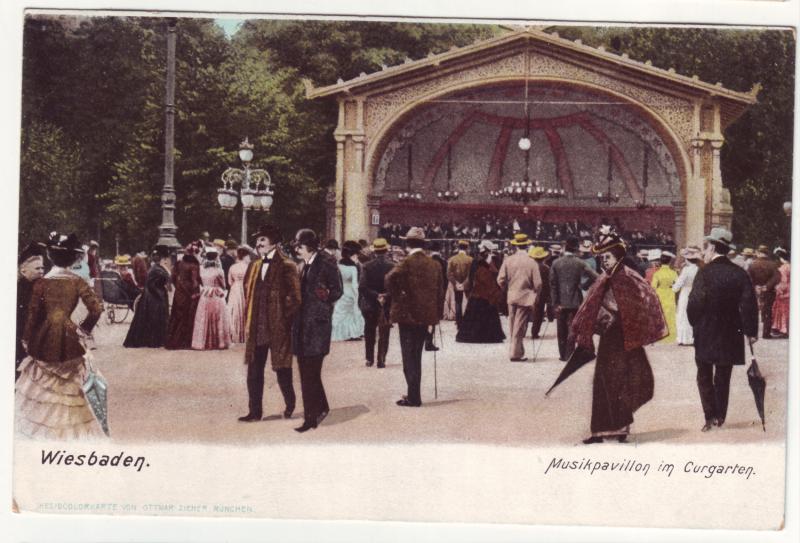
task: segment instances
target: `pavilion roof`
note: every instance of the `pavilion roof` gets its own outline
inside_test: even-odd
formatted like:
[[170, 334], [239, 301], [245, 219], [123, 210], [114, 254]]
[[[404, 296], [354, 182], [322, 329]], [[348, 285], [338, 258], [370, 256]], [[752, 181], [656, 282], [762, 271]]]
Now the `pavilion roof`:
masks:
[[719, 82], [713, 84], [700, 80], [697, 75], [687, 76], [677, 73], [674, 68], [664, 69], [654, 66], [650, 60], [643, 62], [632, 59], [626, 54], [616, 54], [601, 47], [594, 47], [584, 44], [579, 40], [571, 40], [561, 37], [556, 33], [548, 33], [540, 28], [524, 27], [462, 47], [454, 47], [444, 53], [432, 54], [417, 60], [406, 59], [404, 63], [391, 67], [383, 66], [381, 70], [369, 74], [361, 73], [358, 77], [345, 81], [340, 79], [334, 84], [315, 88], [310, 81], [305, 80], [307, 98], [311, 99], [333, 95], [372, 94], [404, 78], [421, 76], [427, 73], [433, 75], [442, 68], [454, 66], [490, 50], [513, 48], [526, 41], [545, 47], [555, 48], [561, 55], [577, 57], [584, 61], [607, 67], [612, 66], [619, 71], [663, 83], [666, 87], [686, 94], [721, 98], [728, 122], [737, 117], [751, 105], [756, 104], [761, 85], [757, 82], [747, 93], [726, 88]]

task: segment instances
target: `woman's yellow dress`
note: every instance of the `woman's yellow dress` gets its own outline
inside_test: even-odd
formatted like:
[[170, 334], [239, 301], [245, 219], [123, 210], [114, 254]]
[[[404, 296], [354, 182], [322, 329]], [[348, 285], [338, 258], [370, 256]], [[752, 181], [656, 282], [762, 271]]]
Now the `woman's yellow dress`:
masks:
[[678, 278], [678, 274], [666, 264], [662, 264], [658, 270], [654, 273], [651, 283], [652, 287], [656, 290], [669, 330], [669, 335], [660, 341], [663, 343], [671, 343], [675, 342], [677, 338], [676, 321], [676, 303], [675, 294], [672, 290], [672, 286]]

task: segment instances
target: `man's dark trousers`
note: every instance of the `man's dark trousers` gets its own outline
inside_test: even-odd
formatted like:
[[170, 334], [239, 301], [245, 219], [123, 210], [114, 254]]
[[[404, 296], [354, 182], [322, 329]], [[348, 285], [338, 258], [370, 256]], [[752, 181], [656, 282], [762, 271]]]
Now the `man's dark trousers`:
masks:
[[302, 392], [304, 408], [304, 420], [307, 422], [315, 422], [321, 413], [329, 411], [329, 406], [323, 385], [321, 379], [321, 371], [324, 355], [319, 356], [298, 356], [298, 364], [302, 385]]
[[408, 389], [407, 398], [409, 403], [416, 405], [421, 405], [421, 394], [420, 390], [421, 380], [421, 361], [423, 348], [427, 335], [427, 326], [421, 325], [415, 325], [399, 324], [399, 330], [404, 374], [407, 382]]
[[454, 289], [455, 307], [456, 317], [456, 321], [457, 327], [460, 327], [462, 319], [463, 300], [464, 296], [464, 292], [460, 290]]
[[[249, 413], [260, 417], [263, 413], [262, 407], [264, 384], [264, 373], [269, 349], [269, 345], [262, 345], [255, 348], [253, 359], [248, 365], [247, 376], [247, 384], [249, 399]], [[281, 368], [276, 370], [277, 380], [283, 396], [287, 408], [294, 409], [296, 402], [296, 396], [293, 388], [292, 377], [292, 367], [287, 368]]]
[[697, 384], [706, 421], [711, 421], [715, 419], [721, 422], [726, 418], [729, 396], [730, 381], [733, 365], [719, 365], [697, 362]]
[[365, 342], [366, 360], [371, 364], [374, 362], [376, 337], [377, 330], [377, 358], [378, 366], [384, 366], [389, 344], [390, 326], [380, 326], [379, 323], [380, 312], [368, 312], [363, 314], [365, 322]]
[[760, 294], [760, 302], [761, 316], [763, 325], [762, 330], [762, 338], [771, 338], [773, 316], [772, 315], [772, 308], [776, 297], [776, 293], [773, 289], [772, 291], [765, 291]]
[[570, 325], [577, 311], [577, 308], [561, 308], [556, 318], [557, 326], [557, 337], [560, 360], [567, 360], [574, 349], [574, 340], [569, 342], [569, 331]]

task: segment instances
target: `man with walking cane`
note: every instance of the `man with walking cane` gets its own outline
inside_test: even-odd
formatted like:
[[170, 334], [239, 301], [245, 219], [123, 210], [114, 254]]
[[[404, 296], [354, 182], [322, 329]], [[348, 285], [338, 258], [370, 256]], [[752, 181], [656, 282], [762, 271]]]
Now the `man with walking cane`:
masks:
[[391, 321], [399, 325], [403, 369], [407, 385], [407, 394], [395, 403], [400, 406], [417, 407], [422, 405], [420, 392], [421, 374], [421, 359], [423, 347], [429, 332], [442, 319], [442, 312], [444, 292], [441, 266], [435, 261], [424, 253], [425, 239], [424, 231], [418, 227], [411, 227], [404, 238], [406, 242], [407, 257], [385, 276], [386, 286], [392, 301], [390, 313]]

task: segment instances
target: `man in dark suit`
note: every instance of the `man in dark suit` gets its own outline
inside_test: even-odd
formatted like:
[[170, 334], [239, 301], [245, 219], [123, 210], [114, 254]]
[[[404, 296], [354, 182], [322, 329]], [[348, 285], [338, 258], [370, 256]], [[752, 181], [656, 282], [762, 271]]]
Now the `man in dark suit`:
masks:
[[260, 226], [254, 237], [256, 250], [260, 257], [249, 264], [245, 277], [247, 335], [245, 349], [245, 362], [248, 366], [247, 375], [247, 385], [249, 400], [249, 413], [238, 419], [243, 422], [253, 422], [262, 420], [262, 404], [264, 385], [264, 374], [267, 358], [271, 351], [271, 367], [276, 373], [277, 381], [285, 402], [284, 418], [290, 418], [295, 408], [296, 400], [292, 379], [291, 325], [300, 305], [300, 291], [296, 265], [280, 251], [279, 247], [282, 237], [279, 229], [271, 225]]
[[556, 314], [559, 357], [561, 361], [565, 361], [571, 356], [575, 343], [570, 341], [568, 336], [571, 322], [582, 302], [583, 298], [580, 287], [582, 278], [587, 276], [594, 280], [599, 275], [582, 259], [576, 255], [579, 249], [579, 239], [571, 236], [566, 242], [563, 255], [555, 260], [551, 266], [549, 279], [551, 302], [555, 309]]
[[294, 430], [302, 433], [318, 426], [327, 415], [330, 409], [321, 379], [322, 360], [329, 353], [332, 330], [332, 315], [335, 302], [342, 296], [343, 288], [342, 279], [335, 259], [324, 251], [319, 251], [319, 239], [311, 229], [300, 229], [295, 236], [294, 245], [297, 256], [304, 261], [300, 279], [301, 295], [301, 304], [294, 321], [292, 332], [292, 350], [298, 359], [304, 408], [304, 424]]
[[407, 383], [407, 394], [395, 403], [400, 406], [418, 407], [422, 405], [420, 392], [421, 376], [421, 361], [422, 351], [429, 329], [437, 324], [442, 317], [444, 291], [442, 274], [440, 265], [424, 253], [425, 238], [424, 231], [418, 227], [411, 227], [405, 237], [408, 256], [387, 275], [385, 281], [392, 300], [391, 313], [391, 321], [399, 326], [404, 375]]
[[388, 349], [391, 326], [389, 316], [390, 303], [384, 280], [386, 275], [394, 268], [394, 264], [387, 256], [389, 245], [385, 239], [379, 238], [374, 240], [372, 246], [373, 258], [365, 264], [359, 282], [359, 307], [364, 317], [365, 323], [364, 335], [365, 341], [366, 367], [371, 367], [374, 363], [376, 336], [376, 328], [378, 345], [377, 368], [385, 368], [385, 360]]
[[733, 237], [725, 228], [712, 228], [710, 235], [705, 237], [704, 258], [708, 264], [697, 272], [687, 306], [687, 315], [690, 323], [693, 327], [698, 389], [705, 418], [703, 432], [723, 425], [727, 412], [732, 365], [743, 365], [745, 360], [745, 335], [751, 345], [757, 341], [758, 331], [758, 311], [754, 289], [746, 272], [726, 257]]

